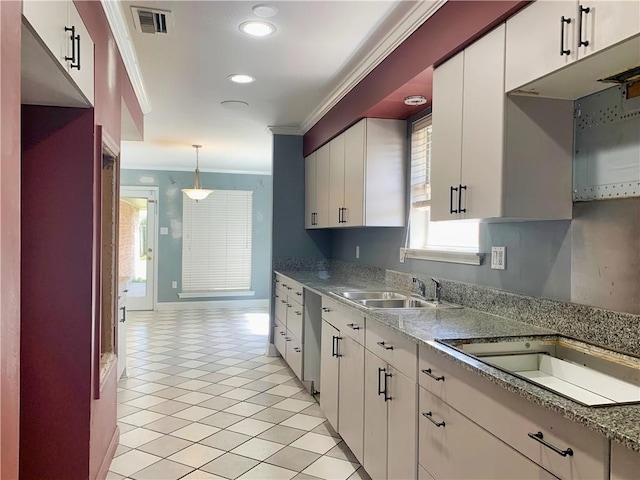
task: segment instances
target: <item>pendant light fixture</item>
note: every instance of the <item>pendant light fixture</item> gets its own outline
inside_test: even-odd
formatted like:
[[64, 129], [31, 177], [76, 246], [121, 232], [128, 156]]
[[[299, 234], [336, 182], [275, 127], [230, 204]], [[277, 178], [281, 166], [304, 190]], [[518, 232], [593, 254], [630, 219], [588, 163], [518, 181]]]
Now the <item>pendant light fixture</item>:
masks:
[[190, 189], [181, 189], [190, 199], [197, 201], [205, 199], [214, 191], [209, 189], [203, 189], [201, 185], [200, 179], [199, 164], [199, 150], [203, 145], [192, 145], [196, 150], [196, 167], [195, 172], [194, 187]]

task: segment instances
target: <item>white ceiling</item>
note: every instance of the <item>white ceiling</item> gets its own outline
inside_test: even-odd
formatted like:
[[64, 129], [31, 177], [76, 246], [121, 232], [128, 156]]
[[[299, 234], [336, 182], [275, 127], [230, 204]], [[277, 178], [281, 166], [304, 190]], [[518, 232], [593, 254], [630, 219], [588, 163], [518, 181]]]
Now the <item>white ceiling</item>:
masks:
[[[272, 141], [268, 126], [300, 127], [318, 107], [325, 103], [340, 85], [381, 41], [385, 39], [415, 2], [385, 1], [290, 1], [267, 2], [279, 8], [279, 14], [269, 19], [278, 29], [274, 35], [264, 38], [249, 37], [238, 30], [241, 22], [253, 19], [252, 7], [264, 1], [189, 1], [121, 2], [152, 110], [145, 118], [144, 142], [125, 141], [122, 147], [122, 168], [169, 169], [193, 170], [195, 161], [194, 143], [204, 145], [199, 154], [202, 171], [253, 172], [270, 173]], [[171, 10], [174, 16], [174, 31], [167, 35], [142, 34], [134, 29], [131, 5]], [[245, 73], [256, 77], [255, 83], [241, 85], [230, 82], [227, 78], [232, 73]], [[250, 104], [242, 111], [231, 110], [220, 105], [224, 100], [241, 100]]]

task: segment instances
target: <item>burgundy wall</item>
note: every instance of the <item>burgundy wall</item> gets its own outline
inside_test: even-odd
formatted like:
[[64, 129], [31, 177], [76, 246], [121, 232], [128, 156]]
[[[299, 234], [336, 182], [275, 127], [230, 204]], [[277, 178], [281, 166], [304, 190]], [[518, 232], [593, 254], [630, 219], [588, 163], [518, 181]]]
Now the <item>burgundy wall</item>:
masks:
[[143, 114], [125, 68], [118, 48], [110, 28], [105, 14], [99, 1], [83, 1], [73, 0], [90, 34], [95, 45], [95, 96], [94, 100], [96, 124], [102, 125], [109, 136], [119, 143], [121, 136], [121, 98], [125, 101], [140, 133], [143, 134]]
[[94, 109], [24, 106], [22, 110], [22, 195], [21, 218], [22, 231], [21, 366], [21, 400], [20, 479], [65, 478], [88, 478], [89, 460], [92, 345], [92, 291], [94, 228], [93, 200], [94, 196]]
[[[500, 0], [496, 1], [448, 1], [357, 85], [304, 135], [304, 156], [311, 153], [359, 119], [390, 95], [427, 69], [441, 62], [466, 46], [530, 2], [514, 0]], [[389, 118], [406, 118], [405, 111]]]
[[20, 358], [20, 144], [20, 69], [11, 66], [20, 65], [21, 49], [21, 2], [0, 1], [0, 221], [0, 404], [0, 479], [16, 479], [18, 473]]

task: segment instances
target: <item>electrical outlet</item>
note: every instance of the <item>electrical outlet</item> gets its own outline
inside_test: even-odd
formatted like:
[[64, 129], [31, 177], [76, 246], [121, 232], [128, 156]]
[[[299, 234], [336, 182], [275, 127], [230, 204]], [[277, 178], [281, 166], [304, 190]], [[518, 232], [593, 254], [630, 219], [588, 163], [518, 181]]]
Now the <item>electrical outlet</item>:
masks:
[[177, 289], [177, 281], [172, 281], [172, 287], [173, 289]]
[[406, 253], [406, 249], [404, 248], [400, 248], [400, 257], [399, 259], [400, 263], [405, 263]]
[[358, 259], [359, 259], [360, 255], [360, 249], [359, 245], [356, 245], [355, 250], [355, 258]]
[[491, 269], [506, 270], [506, 247], [502, 246], [503, 247], [492, 247], [491, 252]]

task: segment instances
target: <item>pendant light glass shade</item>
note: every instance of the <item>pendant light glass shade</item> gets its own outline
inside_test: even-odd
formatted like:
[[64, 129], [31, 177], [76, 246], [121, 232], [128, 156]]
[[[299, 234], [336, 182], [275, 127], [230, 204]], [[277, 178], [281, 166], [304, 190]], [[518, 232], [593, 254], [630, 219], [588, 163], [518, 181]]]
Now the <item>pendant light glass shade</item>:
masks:
[[192, 145], [196, 150], [196, 167], [195, 172], [194, 187], [190, 189], [182, 189], [182, 192], [186, 194], [190, 199], [197, 201], [206, 199], [213, 191], [209, 189], [203, 189], [201, 185], [199, 167], [199, 148], [201, 148], [201, 145]]

